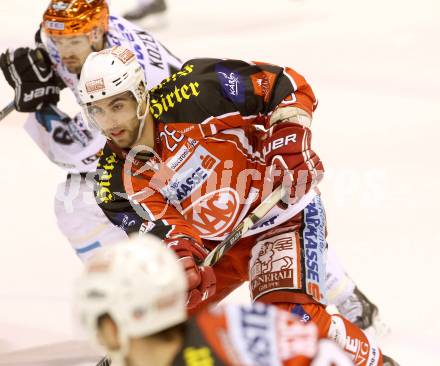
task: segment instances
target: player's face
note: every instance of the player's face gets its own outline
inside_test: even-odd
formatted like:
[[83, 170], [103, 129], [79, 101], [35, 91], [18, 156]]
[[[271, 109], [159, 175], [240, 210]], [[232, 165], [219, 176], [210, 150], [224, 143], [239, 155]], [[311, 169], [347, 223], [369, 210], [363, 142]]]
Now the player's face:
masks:
[[106, 136], [112, 140], [117, 145], [122, 148], [130, 148], [135, 142], [137, 138], [140, 124], [137, 115], [137, 101], [130, 92], [126, 92], [92, 103], [87, 108], [87, 114]]
[[52, 36], [51, 38], [59, 53], [61, 57], [61, 61], [71, 73], [80, 74], [83, 65], [88, 55], [93, 51], [90, 40], [88, 35], [80, 35], [78, 36]]

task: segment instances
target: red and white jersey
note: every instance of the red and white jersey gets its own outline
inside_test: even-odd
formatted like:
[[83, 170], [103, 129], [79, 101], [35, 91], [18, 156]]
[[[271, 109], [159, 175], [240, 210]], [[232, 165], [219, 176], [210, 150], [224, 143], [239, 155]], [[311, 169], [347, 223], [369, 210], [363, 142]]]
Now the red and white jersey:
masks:
[[339, 346], [328, 340], [319, 340], [316, 326], [312, 323], [305, 324], [291, 314], [273, 306], [255, 303], [251, 305], [238, 305], [230, 304], [206, 309], [188, 321], [186, 329], [183, 347], [173, 362], [172, 366], [210, 365], [215, 366], [304, 366], [308, 365], [321, 366], [352, 366], [353, 364]]
[[[266, 179], [269, 167], [265, 164], [262, 145], [267, 133], [260, 127], [267, 127], [272, 113], [279, 108], [294, 106], [302, 109], [311, 116], [316, 106], [316, 99], [309, 85], [301, 75], [291, 69], [263, 63], [249, 63], [237, 60], [195, 59], [187, 62], [180, 71], [151, 90], [150, 107], [155, 123], [157, 141], [155, 147], [156, 158], [143, 158], [141, 154], [133, 155], [132, 173], [126, 177], [125, 188], [130, 198], [143, 209], [142, 216], [148, 222], [141, 230], [148, 231], [159, 230], [167, 236], [185, 235], [197, 239], [222, 240], [274, 187]], [[282, 223], [303, 209], [316, 194], [312, 189], [300, 201], [285, 210], [275, 208], [259, 223], [246, 234], [251, 235]]]

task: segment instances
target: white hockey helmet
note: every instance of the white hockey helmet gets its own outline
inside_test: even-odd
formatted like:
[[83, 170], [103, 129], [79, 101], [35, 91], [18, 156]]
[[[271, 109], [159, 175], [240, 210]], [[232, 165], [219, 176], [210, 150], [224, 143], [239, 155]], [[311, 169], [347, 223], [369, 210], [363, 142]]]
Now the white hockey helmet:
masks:
[[86, 269], [78, 281], [76, 289], [76, 308], [81, 322], [93, 341], [97, 342], [98, 320], [101, 315], [108, 314], [117, 325], [119, 341], [121, 345], [121, 352], [126, 355], [129, 338], [143, 337], [154, 334], [185, 321], [187, 317], [186, 304], [187, 292], [187, 285], [185, 273], [174, 252], [166, 247], [158, 238], [149, 234], [117, 244], [102, 248], [86, 264]]
[[[138, 102], [137, 117], [143, 122], [148, 111], [149, 105], [149, 98], [143, 69], [137, 61], [134, 53], [130, 50], [121, 46], [116, 46], [97, 52], [92, 52], [87, 58], [82, 69], [78, 86], [78, 90], [84, 118], [87, 123], [99, 129], [99, 127], [90, 112], [89, 114], [89, 108], [93, 102], [108, 98], [129, 91], [130, 91]], [[141, 112], [142, 101], [145, 101], [146, 105], [145, 111]]]

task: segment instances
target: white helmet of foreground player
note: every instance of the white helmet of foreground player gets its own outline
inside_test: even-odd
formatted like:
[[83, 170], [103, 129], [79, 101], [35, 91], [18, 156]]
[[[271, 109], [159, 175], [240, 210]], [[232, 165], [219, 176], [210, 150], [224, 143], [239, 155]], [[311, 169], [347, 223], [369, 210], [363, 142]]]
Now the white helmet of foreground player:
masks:
[[84, 119], [88, 124], [97, 128], [120, 147], [125, 148], [132, 146], [141, 136], [149, 107], [149, 96], [144, 78], [144, 73], [134, 54], [130, 50], [120, 46], [116, 46], [109, 49], [91, 53], [87, 58], [83, 66], [78, 87]]
[[80, 319], [93, 341], [102, 343], [99, 330], [101, 317], [109, 316], [117, 327], [117, 332], [119, 347], [110, 353], [114, 366], [118, 363], [124, 364], [124, 360], [130, 350], [130, 339], [149, 336], [160, 332], [182, 323], [186, 320], [186, 293], [187, 287], [185, 273], [173, 251], [169, 250], [160, 240], [153, 236], [145, 235], [120, 244], [103, 248], [87, 263], [85, 271], [77, 283], [76, 304]]

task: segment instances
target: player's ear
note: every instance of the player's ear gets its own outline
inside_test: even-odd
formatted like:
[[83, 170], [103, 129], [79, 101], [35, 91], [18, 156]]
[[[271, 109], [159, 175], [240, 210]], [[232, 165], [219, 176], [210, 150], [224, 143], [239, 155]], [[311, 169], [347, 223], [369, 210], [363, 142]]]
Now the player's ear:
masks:
[[115, 348], [115, 349], [119, 348], [118, 330], [116, 324], [110, 316], [106, 315], [99, 319], [98, 326], [98, 338], [100, 343], [107, 348]]
[[89, 39], [91, 44], [94, 49], [98, 51], [104, 48], [104, 29], [101, 27], [94, 27], [89, 35]]
[[[142, 98], [138, 106], [138, 108], [137, 112], [138, 116], [145, 116], [149, 105], [146, 98]], [[139, 93], [140, 95], [144, 95], [146, 90], [145, 91], [145, 86], [142, 82], [138, 87], [139, 89]]]

